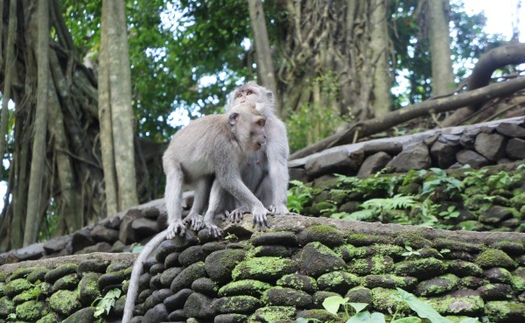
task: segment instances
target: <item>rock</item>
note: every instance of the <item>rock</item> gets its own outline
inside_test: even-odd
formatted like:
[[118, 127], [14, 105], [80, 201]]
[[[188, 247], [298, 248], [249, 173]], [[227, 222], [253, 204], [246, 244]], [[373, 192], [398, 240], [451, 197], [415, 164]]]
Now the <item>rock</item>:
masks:
[[177, 309], [181, 309], [184, 305], [189, 296], [194, 292], [190, 288], [185, 288], [174, 294], [165, 298], [163, 302], [165, 305], [167, 310], [171, 312]]
[[232, 280], [231, 273], [238, 263], [240, 263], [245, 257], [246, 251], [238, 249], [226, 249], [224, 250], [219, 250], [212, 253], [206, 257], [205, 266], [206, 272], [210, 278], [220, 283], [224, 283]]
[[323, 175], [337, 173], [348, 175], [356, 174], [358, 169], [364, 158], [364, 153], [361, 149], [351, 153], [350, 155], [341, 151], [337, 151], [323, 154], [317, 157], [309, 159], [306, 163], [305, 167], [308, 178], [311, 179], [319, 177]]
[[344, 294], [350, 289], [360, 284], [360, 280], [358, 276], [344, 271], [334, 271], [321, 275], [317, 280], [318, 289], [328, 291], [335, 292], [339, 294]]
[[393, 172], [406, 172], [410, 170], [415, 170], [426, 169], [430, 167], [431, 161], [428, 149], [426, 145], [420, 143], [408, 146], [399, 154], [392, 159], [387, 165]]
[[265, 302], [272, 306], [292, 306], [298, 308], [305, 308], [309, 306], [312, 302], [312, 297], [306, 292], [285, 287], [274, 287], [266, 291], [264, 296]]
[[139, 218], [143, 216], [141, 211], [134, 209], [129, 209], [122, 218], [119, 229], [119, 240], [126, 244], [130, 244], [137, 241], [136, 237], [135, 232], [132, 227], [132, 224], [134, 220]]
[[197, 279], [192, 283], [191, 288], [194, 292], [202, 294], [211, 297], [216, 297], [217, 295], [218, 287], [216, 283], [212, 280], [208, 278], [203, 277]]
[[496, 128], [496, 131], [501, 134], [505, 136], [516, 138], [516, 137], [521, 138], [525, 138], [525, 128], [522, 127], [516, 124], [506, 122], [502, 122], [504, 123], [500, 123]]
[[98, 224], [96, 224], [93, 228], [91, 232], [91, 235], [94, 240], [98, 242], [104, 242], [113, 243], [118, 240], [119, 231], [114, 229], [108, 228], [102, 225]]
[[204, 319], [208, 318], [212, 318], [214, 316], [215, 312], [212, 306], [211, 306], [213, 299], [205, 295], [198, 293], [192, 293], [188, 298], [184, 305], [183, 311], [187, 317]]
[[476, 169], [481, 167], [486, 166], [490, 163], [489, 162], [486, 158], [474, 151], [465, 149], [460, 151], [456, 154], [456, 158], [459, 163], [465, 165], [470, 165], [471, 167]]
[[163, 322], [168, 320], [168, 313], [166, 308], [164, 304], [163, 303], [159, 304], [158, 304], [153, 308], [147, 311], [143, 318], [143, 322]]
[[503, 157], [505, 153], [505, 149], [506, 139], [502, 135], [495, 133], [493, 134], [481, 133], [476, 137], [474, 147], [477, 152], [486, 158], [491, 161], [495, 161], [498, 159]]
[[204, 262], [198, 262], [193, 264], [182, 270], [180, 274], [176, 276], [172, 283], [171, 282], [170, 288], [174, 294], [182, 289], [190, 287], [193, 282], [197, 279], [206, 276], [205, 266]]
[[232, 271], [231, 276], [233, 280], [251, 279], [269, 282], [275, 281], [283, 275], [296, 272], [299, 268], [297, 262], [291, 259], [275, 257], [254, 257], [240, 262]]
[[378, 152], [368, 157], [367, 157], [361, 165], [357, 174], [357, 176], [362, 177], [366, 177], [375, 174], [385, 168], [388, 163], [392, 160], [391, 156], [385, 152]]
[[46, 254], [52, 254], [56, 252], [59, 252], [64, 249], [71, 249], [68, 251], [72, 252], [71, 248], [72, 240], [72, 236], [64, 236], [56, 238], [55, 238], [48, 241], [43, 244], [43, 247]]
[[317, 283], [315, 279], [309, 276], [296, 273], [292, 273], [294, 274], [283, 275], [276, 283], [277, 286], [288, 287], [303, 291], [311, 294], [317, 291], [318, 289]]
[[38, 259], [42, 257], [44, 254], [44, 244], [42, 243], [36, 243], [13, 251], [14, 256], [20, 260], [21, 261]]
[[200, 261], [204, 261], [206, 257], [206, 255], [203, 251], [201, 245], [194, 245], [196, 246], [191, 246], [181, 252], [179, 256], [179, 261], [182, 265], [186, 267], [192, 264]]
[[330, 226], [322, 225], [315, 225], [305, 229], [299, 234], [298, 238], [300, 245], [305, 245], [311, 242], [319, 242], [329, 247], [336, 247], [344, 244], [344, 238], [341, 232], [336, 228]]
[[509, 158], [517, 160], [520, 160], [525, 159], [525, 140], [523, 139], [517, 138], [513, 138], [508, 141], [506, 148], [506, 152]]
[[487, 210], [482, 212], [478, 220], [482, 223], [493, 225], [513, 217], [512, 216], [512, 213], [508, 208], [497, 205], [493, 205]]
[[224, 297], [216, 299], [212, 302], [212, 307], [215, 311], [215, 312], [224, 314], [228, 313], [247, 314], [253, 313], [257, 308], [261, 307], [262, 304], [260, 300], [252, 296], [233, 296], [229, 297]]
[[323, 274], [333, 271], [335, 271], [348, 268], [346, 264], [336, 253], [326, 246], [318, 242], [310, 242], [303, 249], [300, 256], [300, 267], [302, 272], [315, 278]]
[[158, 233], [159, 231], [159, 227], [156, 220], [154, 220], [144, 217], [140, 217], [132, 221], [131, 228], [136, 232], [134, 233], [140, 236], [150, 236]]
[[431, 146], [430, 153], [432, 158], [438, 166], [439, 168], [446, 169], [453, 165], [456, 161], [456, 153], [461, 149], [461, 145], [453, 145], [437, 141]]

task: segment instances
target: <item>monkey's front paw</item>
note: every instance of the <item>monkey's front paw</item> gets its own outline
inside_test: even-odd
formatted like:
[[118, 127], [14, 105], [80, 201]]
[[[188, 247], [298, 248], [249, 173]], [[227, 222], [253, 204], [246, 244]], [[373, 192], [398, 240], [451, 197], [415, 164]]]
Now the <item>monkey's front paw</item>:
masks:
[[176, 237], [177, 236], [183, 236], [185, 235], [185, 231], [186, 229], [182, 221], [178, 221], [178, 222], [173, 223], [168, 226], [166, 234], [166, 239], [172, 239]]
[[249, 213], [250, 211], [247, 207], [243, 206], [240, 207], [230, 212], [226, 211], [227, 216], [229, 221], [235, 223], [241, 222], [244, 217], [244, 214]]
[[217, 227], [216, 225], [208, 223], [206, 223], [205, 226], [210, 234], [211, 235], [215, 238], [220, 238], [222, 235], [222, 230]]
[[269, 208], [270, 213], [273, 215], [283, 215], [288, 214], [290, 213], [286, 205], [282, 204], [280, 205], [271, 205]]
[[257, 227], [258, 232], [259, 231], [266, 231], [266, 227], [270, 227], [267, 217], [268, 210], [266, 208], [262, 207], [256, 207], [252, 210], [253, 220], [252, 227]]
[[191, 230], [196, 231], [200, 230], [201, 229], [205, 227], [204, 223], [203, 218], [201, 215], [197, 214], [189, 214], [183, 221], [184, 224], [188, 225]]

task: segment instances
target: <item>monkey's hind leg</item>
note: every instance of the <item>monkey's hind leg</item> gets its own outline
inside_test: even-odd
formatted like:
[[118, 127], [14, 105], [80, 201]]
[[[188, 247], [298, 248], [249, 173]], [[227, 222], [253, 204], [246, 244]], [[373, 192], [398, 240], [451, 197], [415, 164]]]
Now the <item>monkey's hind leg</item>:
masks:
[[190, 226], [191, 230], [197, 231], [205, 227], [203, 219], [202, 213], [209, 198], [212, 182], [211, 176], [206, 176], [197, 181], [195, 189], [194, 200], [189, 214], [185, 218], [182, 222]]
[[169, 225], [166, 231], [166, 239], [173, 239], [176, 235], [184, 236], [185, 232], [185, 227], [181, 219], [182, 207], [182, 199], [183, 177], [184, 176], [179, 163], [174, 162], [164, 165], [166, 176], [165, 201], [168, 215], [168, 223]]

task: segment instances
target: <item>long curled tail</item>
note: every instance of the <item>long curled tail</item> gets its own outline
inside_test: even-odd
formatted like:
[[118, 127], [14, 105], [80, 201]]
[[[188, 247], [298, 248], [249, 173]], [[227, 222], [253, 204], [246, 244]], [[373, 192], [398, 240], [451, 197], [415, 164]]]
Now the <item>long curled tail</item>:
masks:
[[139, 288], [139, 279], [143, 271], [143, 263], [147, 258], [158, 246], [164, 240], [166, 236], [167, 230], [164, 230], [151, 239], [145, 246], [135, 261], [133, 267], [128, 288], [122, 323], [129, 323], [132, 319], [135, 303]]

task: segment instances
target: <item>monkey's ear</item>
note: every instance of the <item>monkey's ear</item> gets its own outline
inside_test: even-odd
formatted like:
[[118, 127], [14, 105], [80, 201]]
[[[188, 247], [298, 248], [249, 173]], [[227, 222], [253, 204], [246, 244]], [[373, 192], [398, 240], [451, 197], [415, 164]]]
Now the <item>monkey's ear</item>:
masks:
[[232, 127], [233, 126], [236, 124], [237, 120], [239, 117], [239, 113], [235, 112], [233, 112], [229, 114], [229, 123]]
[[275, 100], [274, 97], [273, 93], [271, 91], [267, 91], [266, 94], [267, 98], [269, 102], [274, 103]]

